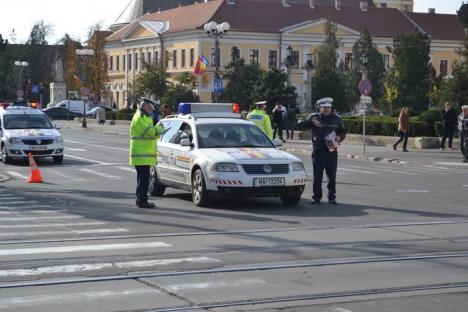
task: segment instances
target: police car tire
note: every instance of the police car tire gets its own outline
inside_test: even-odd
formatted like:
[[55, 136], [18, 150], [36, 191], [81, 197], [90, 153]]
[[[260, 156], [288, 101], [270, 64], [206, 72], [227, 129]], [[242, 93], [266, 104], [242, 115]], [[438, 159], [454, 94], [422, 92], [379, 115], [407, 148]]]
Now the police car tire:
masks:
[[203, 207], [207, 206], [208, 205], [210, 200], [209, 199], [208, 191], [207, 191], [204, 177], [203, 173], [201, 169], [197, 169], [193, 175], [192, 178], [192, 199], [196, 206]]
[[53, 156], [53, 159], [55, 163], [62, 163], [63, 161], [63, 157], [64, 159], [63, 155], [59, 156]]
[[166, 186], [160, 184], [156, 169], [153, 165], [150, 169], [150, 178], [149, 191], [150, 195], [155, 196], [161, 196], [165, 193]]
[[296, 194], [290, 195], [292, 194], [289, 194], [285, 195], [281, 195], [280, 198], [283, 204], [285, 205], [289, 205], [291, 206], [296, 205], [300, 202], [301, 196], [301, 194]]
[[2, 154], [0, 155], [2, 156], [1, 159], [4, 164], [10, 164], [12, 159], [10, 157], [9, 158], [7, 153], [6, 146], [3, 144], [2, 143], [1, 150]]

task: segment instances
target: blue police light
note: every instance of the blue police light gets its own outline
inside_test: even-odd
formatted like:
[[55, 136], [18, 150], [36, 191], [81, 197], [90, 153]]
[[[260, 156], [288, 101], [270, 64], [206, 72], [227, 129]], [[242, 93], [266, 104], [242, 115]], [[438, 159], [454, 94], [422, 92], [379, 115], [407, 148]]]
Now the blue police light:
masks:
[[191, 112], [192, 107], [191, 103], [180, 103], [178, 107], [178, 113], [183, 114], [190, 114]]

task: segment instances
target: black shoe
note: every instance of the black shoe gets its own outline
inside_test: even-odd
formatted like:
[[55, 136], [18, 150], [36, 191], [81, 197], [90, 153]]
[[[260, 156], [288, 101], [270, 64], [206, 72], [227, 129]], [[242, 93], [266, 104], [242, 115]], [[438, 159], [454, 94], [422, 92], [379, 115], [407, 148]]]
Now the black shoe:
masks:
[[149, 209], [156, 208], [156, 205], [154, 203], [144, 202], [137, 202], [136, 204], [138, 208], [145, 208]]
[[461, 162], [466, 163], [468, 163], [468, 160], [466, 159], [465, 159]]
[[320, 200], [313, 199], [311, 203], [313, 205], [317, 205], [321, 203]]
[[328, 202], [330, 204], [336, 205], [337, 203], [335, 199], [329, 199]]
[[405, 149], [404, 148], [403, 152], [409, 152], [409, 150]]
[[396, 151], [397, 150], [397, 146], [395, 145], [393, 145], [393, 149]]

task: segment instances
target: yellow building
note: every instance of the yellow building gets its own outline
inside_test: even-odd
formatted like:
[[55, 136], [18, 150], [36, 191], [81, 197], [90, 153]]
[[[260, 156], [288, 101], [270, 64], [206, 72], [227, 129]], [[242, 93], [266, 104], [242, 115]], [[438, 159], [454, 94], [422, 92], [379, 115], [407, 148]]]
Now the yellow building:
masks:
[[373, 1], [376, 7], [381, 8], [394, 8], [407, 12], [413, 12], [414, 2], [413, 0], [375, 0]]
[[[404, 12], [400, 9], [379, 7], [378, 3], [383, 1], [376, 1], [376, 6], [365, 1], [356, 1], [357, 5], [351, 6], [342, 6], [340, 1], [320, 5], [318, 0], [212, 0], [141, 16], [106, 38], [106, 49], [109, 59], [109, 86], [113, 99], [120, 107], [124, 107], [127, 100], [129, 85], [137, 74], [141, 71], [141, 60], [152, 61], [165, 57], [164, 61], [170, 74], [174, 76], [185, 71], [193, 72], [197, 57], [204, 55], [210, 62], [206, 74], [198, 79], [197, 91], [202, 101], [211, 101], [212, 95], [215, 58], [215, 39], [209, 36], [204, 29], [205, 24], [211, 21], [230, 23], [230, 29], [225, 35], [219, 38], [220, 60], [221, 72], [230, 60], [232, 47], [239, 48], [241, 56], [248, 62], [258, 62], [263, 69], [278, 67], [285, 68], [284, 62], [289, 46], [294, 61], [290, 73], [290, 81], [297, 89], [299, 106], [304, 107], [305, 99], [310, 95], [306, 85], [310, 78], [310, 73], [304, 67], [313, 50], [324, 41], [324, 24], [328, 18], [335, 22], [338, 28], [337, 36], [343, 44], [337, 52], [341, 61], [348, 66], [353, 65], [352, 46], [358, 38], [361, 30], [368, 29], [383, 58], [388, 69], [392, 64], [392, 59], [386, 48], [392, 45], [394, 36], [398, 33], [409, 33], [418, 30], [430, 35], [432, 40], [431, 55], [433, 65], [438, 72], [450, 77], [452, 64], [460, 58], [455, 51], [462, 46], [464, 31], [456, 15]], [[404, 4], [411, 1], [385, 1]]]

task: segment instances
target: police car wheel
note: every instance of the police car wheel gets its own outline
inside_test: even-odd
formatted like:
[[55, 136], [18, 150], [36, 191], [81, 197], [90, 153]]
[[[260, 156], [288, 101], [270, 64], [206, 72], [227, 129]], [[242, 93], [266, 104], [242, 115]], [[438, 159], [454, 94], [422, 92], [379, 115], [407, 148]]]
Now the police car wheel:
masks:
[[4, 164], [8, 164], [11, 163], [11, 159], [12, 158], [8, 157], [6, 146], [3, 144], [2, 143], [1, 151], [2, 155], [1, 153], [1, 159]]
[[283, 204], [286, 205], [297, 205], [299, 202], [301, 198], [301, 194], [284, 194], [286, 195], [281, 195], [280, 198]]
[[165, 193], [166, 186], [160, 184], [156, 169], [153, 165], [150, 169], [150, 176], [149, 189], [149, 193], [153, 196], [161, 196]]
[[59, 156], [54, 156], [53, 159], [55, 163], [62, 163], [63, 161], [63, 155]]
[[192, 199], [196, 206], [202, 206], [200, 207], [206, 206], [209, 202], [209, 198], [202, 170], [201, 169], [197, 169], [193, 175], [192, 180]]

